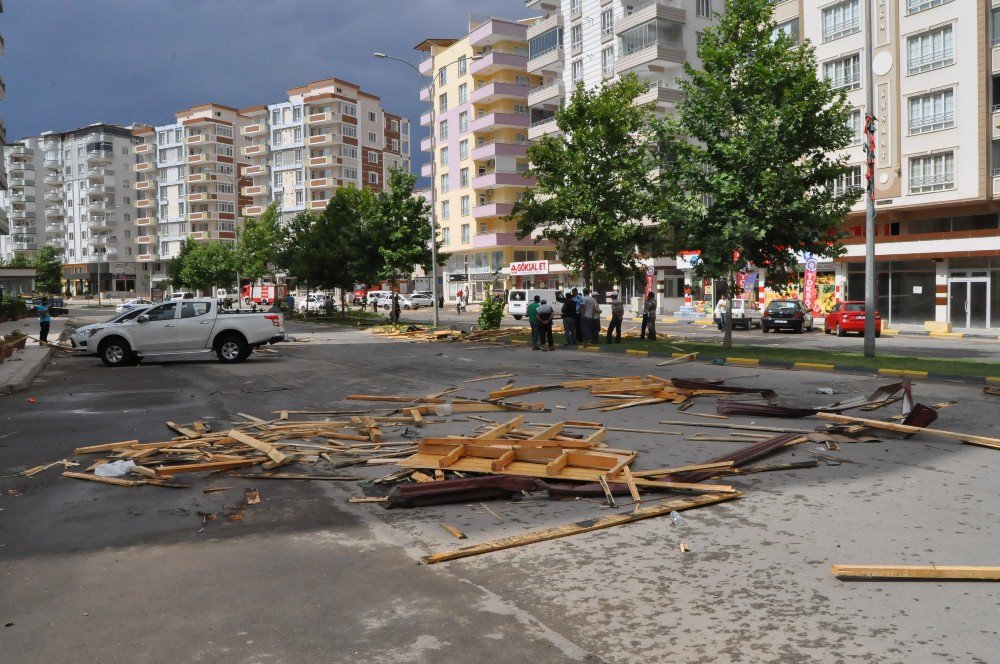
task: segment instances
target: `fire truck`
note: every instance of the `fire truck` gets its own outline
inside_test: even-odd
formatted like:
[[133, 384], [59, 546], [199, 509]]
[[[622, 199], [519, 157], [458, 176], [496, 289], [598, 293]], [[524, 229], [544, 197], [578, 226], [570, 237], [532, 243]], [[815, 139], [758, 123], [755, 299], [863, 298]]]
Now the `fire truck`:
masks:
[[253, 303], [271, 305], [277, 300], [282, 300], [286, 298], [288, 294], [288, 288], [284, 285], [277, 285], [270, 283], [253, 285], [244, 285], [241, 289], [241, 298], [245, 304], [249, 304]]

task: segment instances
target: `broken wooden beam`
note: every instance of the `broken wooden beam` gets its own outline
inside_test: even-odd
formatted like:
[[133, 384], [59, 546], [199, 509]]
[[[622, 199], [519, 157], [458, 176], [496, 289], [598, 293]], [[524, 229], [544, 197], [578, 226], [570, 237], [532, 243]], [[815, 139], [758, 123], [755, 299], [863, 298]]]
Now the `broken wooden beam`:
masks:
[[903, 566], [883, 565], [849, 565], [835, 564], [830, 567], [832, 572], [837, 578], [871, 580], [877, 579], [940, 580], [1000, 581], [1000, 566], [958, 566], [936, 565], [907, 565]]
[[819, 412], [816, 416], [820, 418], [842, 423], [862, 425], [866, 427], [893, 431], [901, 433], [914, 434], [925, 433], [929, 435], [957, 440], [964, 443], [1000, 450], [1000, 439], [929, 428], [912, 426], [890, 422], [847, 416], [833, 413]]

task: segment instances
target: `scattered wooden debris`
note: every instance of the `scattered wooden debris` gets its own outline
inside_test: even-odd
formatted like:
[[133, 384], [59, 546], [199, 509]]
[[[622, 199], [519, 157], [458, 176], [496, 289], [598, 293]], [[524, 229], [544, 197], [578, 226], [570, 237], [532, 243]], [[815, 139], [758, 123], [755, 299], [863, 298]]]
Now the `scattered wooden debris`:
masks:
[[930, 428], [906, 425], [883, 421], [852, 417], [838, 414], [821, 412], [816, 415], [821, 418], [843, 423], [862, 425], [866, 427], [888, 430], [901, 433], [912, 434], [923, 433], [934, 436], [958, 440], [963, 443], [996, 449], [1000, 449], [1000, 439]]
[[452, 535], [458, 539], [467, 539], [467, 537], [464, 533], [457, 529], [447, 524], [441, 524], [442, 528]]
[[831, 568], [832, 573], [839, 578], [868, 580], [881, 579], [900, 579], [913, 580], [917, 579], [937, 581], [948, 580], [955, 581], [959, 580], [974, 581], [1000, 581], [1000, 567], [994, 566], [967, 566], [921, 565], [896, 566], [888, 565], [849, 565], [833, 564]]

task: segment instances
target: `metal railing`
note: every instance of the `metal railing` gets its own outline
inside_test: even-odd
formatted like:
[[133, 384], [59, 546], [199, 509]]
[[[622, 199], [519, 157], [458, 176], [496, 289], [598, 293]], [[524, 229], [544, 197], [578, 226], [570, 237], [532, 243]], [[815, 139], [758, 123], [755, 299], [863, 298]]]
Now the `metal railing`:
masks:
[[909, 192], [914, 193], [940, 191], [953, 188], [955, 184], [955, 173], [946, 171], [945, 173], [925, 176], [911, 177], [909, 183]]
[[910, 75], [939, 68], [950, 65], [954, 63], [954, 52], [951, 48], [932, 53], [916, 58], [910, 57], [908, 60], [908, 71]]
[[909, 133], [916, 134], [949, 128], [955, 126], [955, 116], [954, 112], [941, 113], [923, 116], [916, 120], [911, 118], [909, 125]]
[[906, 11], [907, 15], [917, 13], [949, 2], [952, 0], [907, 0], [906, 7]]
[[853, 19], [833, 24], [829, 26], [824, 26], [823, 31], [823, 42], [828, 42], [853, 34], [860, 32], [860, 16]]

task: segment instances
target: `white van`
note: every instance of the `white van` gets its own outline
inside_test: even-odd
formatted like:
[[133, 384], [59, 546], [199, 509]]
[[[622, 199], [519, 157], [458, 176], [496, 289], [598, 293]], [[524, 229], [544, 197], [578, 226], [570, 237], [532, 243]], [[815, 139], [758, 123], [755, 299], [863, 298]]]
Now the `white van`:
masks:
[[371, 305], [373, 301], [376, 301], [384, 297], [391, 295], [391, 291], [383, 290], [371, 290], [367, 292], [366, 299], [367, 305]]
[[539, 296], [541, 300], [547, 300], [548, 304], [553, 307], [557, 314], [564, 300], [564, 292], [560, 290], [548, 289], [514, 289], [509, 291], [508, 295], [507, 304], [508, 312], [513, 316], [515, 320], [520, 320], [527, 315], [527, 307], [533, 301], [535, 296]]

